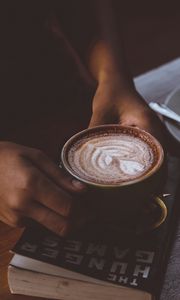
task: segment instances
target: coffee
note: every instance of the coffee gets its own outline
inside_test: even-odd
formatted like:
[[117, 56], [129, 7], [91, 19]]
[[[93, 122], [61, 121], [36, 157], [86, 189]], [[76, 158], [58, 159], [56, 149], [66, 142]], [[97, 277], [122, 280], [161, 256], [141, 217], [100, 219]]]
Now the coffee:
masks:
[[103, 126], [93, 128], [80, 133], [76, 135], [68, 142], [68, 146], [66, 150], [66, 156], [67, 166], [70, 172], [82, 180], [86, 182], [103, 185], [110, 186], [122, 185], [131, 183], [147, 176], [159, 162], [160, 155], [159, 154], [159, 143], [149, 134], [144, 131], [131, 127], [127, 127], [115, 125]]
[[[139, 128], [112, 124], [99, 126], [82, 131], [76, 134], [67, 141], [62, 149], [61, 156], [62, 166], [66, 172], [75, 178], [87, 184], [87, 192], [82, 194], [84, 195], [78, 199], [82, 202], [82, 207], [86, 206], [91, 215], [95, 215], [94, 223], [106, 224], [121, 227], [122, 224], [129, 226], [129, 224], [136, 224], [143, 207], [149, 203], [157, 203], [158, 197], [151, 195], [158, 195], [161, 193], [164, 179], [164, 152], [159, 142], [150, 134]], [[164, 220], [166, 213], [164, 206], [158, 204], [162, 213], [159, 221], [152, 226], [158, 226]]]

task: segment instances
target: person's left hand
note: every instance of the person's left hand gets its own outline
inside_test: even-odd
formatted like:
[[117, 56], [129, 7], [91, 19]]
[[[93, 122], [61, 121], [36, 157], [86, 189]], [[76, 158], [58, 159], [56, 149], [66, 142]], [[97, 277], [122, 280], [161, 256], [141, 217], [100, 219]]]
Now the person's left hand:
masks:
[[164, 138], [165, 132], [164, 127], [162, 123], [155, 113], [150, 109], [143, 98], [139, 95], [135, 89], [131, 88], [121, 89], [119, 85], [110, 82], [110, 81], [99, 84], [94, 97], [92, 111], [93, 111], [89, 126], [90, 127], [106, 124], [118, 124], [130, 126], [135, 126], [147, 131], [157, 138], [163, 146], [165, 145]]

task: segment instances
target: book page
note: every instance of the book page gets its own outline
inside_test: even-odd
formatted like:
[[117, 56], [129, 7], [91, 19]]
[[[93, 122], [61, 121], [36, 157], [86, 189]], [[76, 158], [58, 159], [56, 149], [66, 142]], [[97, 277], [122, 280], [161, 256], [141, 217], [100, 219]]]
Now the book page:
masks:
[[138, 91], [144, 98], [148, 102], [152, 101], [159, 102], [163, 103], [165, 100], [168, 94], [169, 94], [180, 85], [180, 58], [178, 58], [174, 60], [148, 72], [141, 75], [135, 78], [134, 81], [136, 87]]

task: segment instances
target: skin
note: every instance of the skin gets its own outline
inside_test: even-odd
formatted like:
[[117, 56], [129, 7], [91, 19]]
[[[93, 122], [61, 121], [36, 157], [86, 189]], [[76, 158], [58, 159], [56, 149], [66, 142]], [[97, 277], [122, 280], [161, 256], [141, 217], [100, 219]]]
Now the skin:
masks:
[[97, 89], [92, 103], [93, 112], [89, 127], [103, 124], [112, 123], [118, 123], [123, 125], [136, 126], [149, 132], [153, 135], [165, 146], [164, 139], [165, 133], [164, 128], [161, 122], [154, 112], [150, 109], [142, 97], [138, 93], [135, 88], [132, 77], [127, 64], [123, 47], [122, 36], [119, 26], [115, 24], [116, 16], [115, 10], [113, 10], [113, 2], [109, 0], [98, 0], [99, 13], [101, 16], [100, 20], [101, 32], [102, 32], [101, 37], [94, 46], [89, 57], [89, 68], [97, 83]]
[[153, 111], [148, 106], [143, 98], [138, 93], [135, 88], [131, 77], [126, 68], [127, 67], [122, 65], [123, 55], [119, 57], [117, 62], [113, 53], [113, 48], [109, 44], [104, 41], [100, 41], [94, 46], [90, 60], [90, 70], [97, 82], [97, 89], [92, 104], [92, 116], [90, 122], [89, 127], [97, 126], [103, 124], [118, 123], [124, 125], [135, 126], [145, 130], [152, 134], [160, 141], [162, 145], [165, 145], [164, 140], [164, 136], [165, 136], [163, 124]]
[[[56, 233], [63, 236], [67, 234], [73, 225], [74, 214], [77, 217], [78, 221], [76, 225], [80, 224], [85, 215], [81, 213], [81, 206], [76, 198], [85, 192], [85, 186], [78, 181], [64, 174], [59, 167], [54, 164], [44, 153], [39, 150], [22, 146], [8, 142], [1, 142], [0, 146], [0, 216], [1, 220], [13, 227], [25, 226], [30, 218], [37, 221]], [[81, 218], [78, 216], [80, 215], [84, 216]]]
[[[42, 224], [59, 235], [64, 236], [73, 230], [83, 226], [83, 224], [93, 217], [93, 211], [83, 204], [83, 196], [87, 191], [87, 187], [83, 184], [69, 176], [65, 175], [62, 170], [51, 161], [44, 153], [39, 150], [22, 146], [8, 142], [0, 142], [0, 220], [14, 227], [27, 225], [30, 220], [35, 220]], [[132, 79], [125, 65], [123, 55], [121, 50], [118, 60], [113, 42], [109, 42], [107, 37], [107, 40], [98, 40], [91, 50], [89, 57], [89, 70], [98, 85], [92, 103], [92, 116], [90, 122], [89, 127], [110, 123], [119, 123], [125, 125], [137, 126], [151, 133], [163, 143], [163, 128], [161, 123], [154, 113], [152, 112], [135, 89]], [[122, 50], [120, 45], [117, 46]]]

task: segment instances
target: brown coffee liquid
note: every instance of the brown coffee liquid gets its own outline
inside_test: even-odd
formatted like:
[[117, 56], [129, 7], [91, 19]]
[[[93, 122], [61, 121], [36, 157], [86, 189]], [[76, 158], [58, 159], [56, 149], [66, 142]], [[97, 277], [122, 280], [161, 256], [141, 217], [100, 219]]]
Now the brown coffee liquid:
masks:
[[100, 132], [102, 133], [96, 133], [83, 137], [75, 142], [75, 144], [68, 150], [68, 162], [72, 170], [82, 179], [95, 183], [109, 185], [119, 184], [123, 182], [130, 181], [143, 176], [152, 166], [154, 159], [154, 154], [151, 146], [138, 136], [134, 136], [127, 133], [113, 132], [106, 133]]

